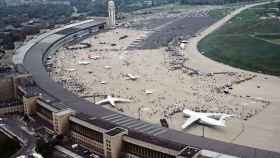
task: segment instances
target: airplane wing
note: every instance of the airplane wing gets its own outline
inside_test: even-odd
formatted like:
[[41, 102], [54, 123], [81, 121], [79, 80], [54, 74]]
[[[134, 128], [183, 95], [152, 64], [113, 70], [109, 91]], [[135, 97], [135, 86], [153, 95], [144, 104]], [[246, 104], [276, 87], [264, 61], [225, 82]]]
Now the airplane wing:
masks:
[[207, 117], [212, 116], [220, 116], [225, 118], [229, 117], [233, 117], [236, 115], [232, 115], [223, 113], [199, 113], [199, 114]]
[[99, 105], [107, 102], [109, 101], [106, 99], [99, 101], [95, 103], [95, 104]]
[[132, 102], [128, 99], [116, 98], [115, 101], [120, 102]]
[[227, 120], [225, 119], [229, 118], [236, 116], [234, 115], [223, 114], [220, 119], [221, 120]]
[[211, 116], [221, 116], [223, 114], [221, 113], [199, 113], [200, 115], [208, 117]]
[[109, 100], [110, 104], [113, 106], [115, 106], [115, 100]]
[[188, 121], [184, 121], [186, 122], [181, 126], [183, 130], [184, 129], [186, 128], [196, 121], [200, 120], [199, 119], [199, 117], [193, 116], [191, 116], [191, 117], [186, 120]]

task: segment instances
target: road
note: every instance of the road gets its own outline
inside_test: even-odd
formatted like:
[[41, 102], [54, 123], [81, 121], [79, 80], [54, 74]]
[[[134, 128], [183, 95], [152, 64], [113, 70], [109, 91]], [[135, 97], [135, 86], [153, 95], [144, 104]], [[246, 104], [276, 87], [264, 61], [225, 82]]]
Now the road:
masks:
[[21, 149], [15, 153], [12, 157], [16, 157], [22, 155], [30, 155], [35, 147], [36, 142], [36, 138], [29, 132], [26, 132], [23, 127], [24, 127], [22, 123], [16, 119], [14, 118], [12, 118], [8, 117], [10, 118], [5, 118], [0, 122], [3, 124], [5, 124], [0, 127], [1, 128], [3, 129], [11, 135], [17, 138], [21, 143]]

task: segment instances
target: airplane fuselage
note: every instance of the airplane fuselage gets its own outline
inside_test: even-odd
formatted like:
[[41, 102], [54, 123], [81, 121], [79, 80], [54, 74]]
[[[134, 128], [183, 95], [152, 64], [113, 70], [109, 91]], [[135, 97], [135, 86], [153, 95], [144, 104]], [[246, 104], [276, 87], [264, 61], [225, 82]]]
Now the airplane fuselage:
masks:
[[[220, 123], [222, 122], [213, 118], [211, 118], [204, 116], [196, 116], [199, 117], [198, 122], [202, 124], [213, 126], [218, 126], [225, 127], [223, 126], [225, 125]], [[186, 117], [190, 117], [190, 115], [185, 114]]]
[[188, 119], [186, 123], [181, 127], [183, 128], [188, 127], [190, 125], [195, 122], [198, 122], [202, 124], [213, 126], [225, 127], [225, 120], [223, 120], [227, 117], [230, 117], [230, 115], [219, 113], [205, 113], [195, 112], [187, 109], [183, 111], [184, 115], [184, 116], [188, 117]]

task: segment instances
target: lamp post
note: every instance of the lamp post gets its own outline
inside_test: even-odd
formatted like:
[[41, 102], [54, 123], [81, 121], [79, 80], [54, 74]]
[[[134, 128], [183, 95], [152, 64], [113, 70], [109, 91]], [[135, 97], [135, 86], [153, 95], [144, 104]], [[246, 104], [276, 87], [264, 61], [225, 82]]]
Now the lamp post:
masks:
[[141, 105], [138, 109], [138, 118], [140, 121], [141, 117], [140, 119], [141, 115], [142, 106]]
[[139, 107], [138, 110], [138, 118], [140, 121], [141, 117], [141, 112], [144, 111], [148, 111], [150, 109], [146, 107], [144, 107], [143, 105]]
[[205, 129], [203, 128], [205, 128], [203, 124], [202, 126], [202, 136], [204, 139], [205, 135]]

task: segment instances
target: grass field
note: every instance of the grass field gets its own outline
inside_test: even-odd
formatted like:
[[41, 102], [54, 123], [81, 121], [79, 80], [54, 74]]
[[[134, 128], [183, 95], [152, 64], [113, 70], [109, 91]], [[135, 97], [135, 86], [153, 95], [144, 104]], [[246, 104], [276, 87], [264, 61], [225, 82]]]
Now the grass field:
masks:
[[255, 35], [254, 37], [265, 41], [267, 42], [271, 42], [269, 43], [280, 45], [280, 34], [262, 34], [260, 35]]
[[241, 4], [237, 3], [229, 5], [224, 5], [224, 7], [219, 9], [214, 9], [209, 11], [209, 15], [213, 18], [217, 20], [218, 20], [224, 17], [228, 14], [236, 9], [240, 8], [241, 6]]
[[277, 8], [277, 4], [273, 3], [268, 5], [255, 7], [245, 11], [231, 20], [224, 26], [217, 31], [211, 34], [204, 39], [199, 43], [199, 50], [209, 57], [217, 61], [221, 62], [237, 67], [248, 70], [270, 74], [280, 76], [280, 19], [275, 18], [274, 16], [277, 16], [278, 12], [273, 10], [272, 8]]
[[168, 13], [170, 14], [175, 13], [179, 13], [186, 12], [191, 10], [205, 8], [214, 7], [216, 6], [210, 6], [194, 5], [189, 5], [185, 4], [183, 5], [178, 3], [174, 3], [174, 4], [163, 5], [155, 7], [145, 9], [137, 10], [131, 13], [134, 14], [143, 14], [160, 13]]
[[16, 141], [12, 139], [11, 139], [2, 133], [0, 131], [0, 157], [3, 158], [7, 158], [11, 156], [13, 154], [20, 148], [20, 144]]

